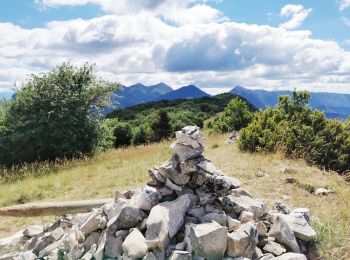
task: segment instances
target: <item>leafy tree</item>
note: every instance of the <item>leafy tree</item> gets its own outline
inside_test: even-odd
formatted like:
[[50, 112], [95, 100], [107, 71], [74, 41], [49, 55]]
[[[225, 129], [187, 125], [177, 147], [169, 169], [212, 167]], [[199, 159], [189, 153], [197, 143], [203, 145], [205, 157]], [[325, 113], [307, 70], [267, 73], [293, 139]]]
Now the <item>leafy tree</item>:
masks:
[[167, 112], [163, 110], [160, 110], [157, 115], [150, 127], [151, 127], [153, 137], [153, 141], [157, 141], [156, 142], [170, 137], [172, 133], [172, 128], [170, 124], [170, 120], [169, 116]]
[[119, 122], [114, 128], [115, 144], [114, 142], [115, 147], [127, 146], [131, 144], [132, 136], [132, 130], [131, 126], [127, 123], [121, 122]]
[[101, 135], [100, 133], [99, 148], [100, 150], [104, 150], [113, 148], [115, 146], [116, 138], [114, 131], [116, 127], [118, 124], [118, 120], [116, 119], [108, 119], [104, 118], [106, 119], [102, 119], [100, 123]]
[[99, 124], [99, 111], [107, 106], [111, 92], [118, 86], [96, 79], [94, 67], [87, 64], [80, 67], [74, 67], [69, 64], [63, 64], [52, 71], [41, 75], [32, 75], [27, 83], [17, 90], [15, 100], [11, 100], [1, 120], [3, 129], [0, 136], [0, 163], [8, 165], [39, 160], [53, 160], [57, 158], [79, 156], [92, 153], [97, 149], [101, 131]]
[[233, 98], [229, 103], [225, 109], [222, 115], [216, 118], [213, 123], [213, 129], [218, 132], [231, 132], [234, 130], [238, 131], [242, 128], [246, 127], [251, 121], [253, 117], [253, 114], [247, 104], [244, 100], [237, 98]]

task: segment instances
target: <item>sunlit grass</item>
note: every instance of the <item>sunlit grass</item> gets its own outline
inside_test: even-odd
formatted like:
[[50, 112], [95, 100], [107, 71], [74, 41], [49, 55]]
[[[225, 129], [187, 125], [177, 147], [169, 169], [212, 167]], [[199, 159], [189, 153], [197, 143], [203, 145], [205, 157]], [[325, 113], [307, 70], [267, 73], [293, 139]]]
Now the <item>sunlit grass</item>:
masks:
[[[221, 169], [228, 175], [234, 176], [240, 179], [243, 186], [255, 196], [263, 199], [272, 206], [275, 201], [281, 201], [291, 207], [308, 207], [313, 215], [318, 217], [320, 221], [313, 220], [312, 224], [319, 234], [319, 239], [317, 247], [321, 255], [326, 259], [350, 259], [350, 186], [336, 173], [322, 171], [314, 167], [310, 167], [301, 160], [287, 160], [276, 154], [253, 154], [240, 152], [236, 144], [225, 144], [226, 135], [210, 134], [205, 130], [208, 141], [207, 148], [205, 152], [206, 157], [212, 160], [217, 167]], [[20, 203], [44, 200], [68, 200], [96, 198], [110, 198], [116, 190], [125, 190], [144, 186], [148, 178], [147, 169], [154, 165], [158, 165], [170, 157], [169, 142], [162, 143], [124, 149], [111, 150], [81, 161], [69, 162], [61, 169], [49, 170], [43, 175], [25, 177], [12, 183], [0, 183], [0, 206], [6, 206]], [[0, 218], [0, 238], [31, 223], [47, 222], [53, 219], [49, 217], [41, 218]], [[310, 193], [310, 187], [326, 187], [336, 190], [336, 195], [317, 197]], [[284, 181], [288, 177], [295, 177], [298, 182], [290, 185]], [[258, 173], [267, 173], [266, 177], [257, 177]], [[288, 169], [286, 173], [282, 173], [282, 169]]]

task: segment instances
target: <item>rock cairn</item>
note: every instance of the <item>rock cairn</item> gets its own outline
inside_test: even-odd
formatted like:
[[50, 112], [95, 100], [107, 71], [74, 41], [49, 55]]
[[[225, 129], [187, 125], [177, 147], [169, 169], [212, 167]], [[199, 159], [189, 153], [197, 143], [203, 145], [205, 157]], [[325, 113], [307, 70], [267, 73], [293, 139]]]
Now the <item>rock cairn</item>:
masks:
[[48, 226], [34, 225], [25, 229], [20, 239], [22, 246], [21, 252], [4, 255], [0, 259], [19, 259], [23, 260], [42, 259], [88, 259], [139, 259], [150, 260], [167, 259], [176, 260], [199, 259], [252, 259], [301, 260], [306, 259], [307, 245], [316, 240], [316, 232], [309, 226], [310, 215], [307, 209], [298, 209], [292, 210], [280, 203], [275, 204], [275, 210], [269, 210], [265, 202], [253, 198], [251, 194], [240, 187], [240, 180], [226, 176], [207, 159], [203, 155], [205, 140], [198, 127], [188, 126], [176, 133], [176, 141], [170, 147], [173, 153], [171, 159], [149, 170], [150, 180], [145, 188], [116, 194], [114, 202], [86, 214], [58, 217], [55, 223]]

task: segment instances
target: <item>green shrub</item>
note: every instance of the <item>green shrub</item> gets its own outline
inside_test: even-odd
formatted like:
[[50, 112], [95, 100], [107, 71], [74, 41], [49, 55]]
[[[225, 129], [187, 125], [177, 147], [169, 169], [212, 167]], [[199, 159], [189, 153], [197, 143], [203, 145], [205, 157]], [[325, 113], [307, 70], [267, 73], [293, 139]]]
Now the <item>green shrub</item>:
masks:
[[36, 161], [53, 160], [60, 158], [78, 157], [87, 154], [91, 154], [97, 150], [101, 132], [99, 124], [99, 112], [108, 105], [110, 94], [117, 86], [96, 79], [94, 67], [87, 64], [81, 67], [74, 67], [68, 64], [63, 64], [52, 71], [42, 75], [32, 75], [28, 81], [16, 93], [16, 98], [8, 102], [6, 109], [2, 108], [0, 119], [0, 164], [10, 165]]
[[115, 139], [114, 146], [116, 147], [127, 146], [131, 144], [132, 136], [132, 130], [131, 126], [127, 123], [120, 122], [116, 124], [114, 128], [114, 135]]
[[244, 100], [237, 98], [233, 98], [229, 103], [225, 109], [222, 115], [216, 118], [213, 123], [213, 129], [218, 132], [222, 133], [227, 132], [232, 132], [233, 130], [238, 131], [242, 128], [246, 127], [251, 121], [253, 117], [253, 113], [250, 108]]
[[149, 129], [146, 125], [142, 125], [133, 129], [132, 140], [132, 144], [134, 145], [138, 145], [147, 143], [151, 141], [151, 134]]
[[100, 125], [101, 132], [100, 136], [99, 145], [100, 150], [104, 150], [112, 148], [115, 146], [116, 138], [114, 131], [116, 127], [118, 124], [118, 120], [116, 119], [106, 119], [108, 118], [101, 120]]
[[341, 172], [350, 170], [350, 133], [349, 120], [344, 123], [336, 120], [330, 120], [325, 117], [324, 113], [317, 111], [313, 111], [308, 104], [310, 97], [309, 93], [305, 92], [294, 92], [292, 97], [288, 96], [281, 96], [278, 103], [274, 109], [268, 108], [264, 111], [260, 111], [256, 113], [251, 123], [240, 131], [239, 146], [242, 150], [255, 152], [260, 151], [266, 151], [273, 152], [277, 150], [281, 150], [288, 157], [304, 158], [308, 163], [318, 165], [323, 167]]

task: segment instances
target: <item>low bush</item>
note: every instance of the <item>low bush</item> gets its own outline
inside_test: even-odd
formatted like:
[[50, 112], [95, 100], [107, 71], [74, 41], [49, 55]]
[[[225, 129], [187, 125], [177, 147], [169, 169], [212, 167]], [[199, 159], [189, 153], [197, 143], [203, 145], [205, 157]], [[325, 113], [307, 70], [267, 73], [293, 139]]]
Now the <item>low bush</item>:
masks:
[[278, 103], [275, 108], [268, 108], [264, 111], [257, 112], [249, 125], [240, 131], [239, 145], [240, 149], [253, 152], [266, 151], [273, 152], [277, 150], [281, 151], [288, 157], [304, 158], [308, 163], [318, 165], [328, 169], [344, 172], [350, 170], [350, 119], [345, 122], [327, 119], [323, 113], [319, 111], [313, 111], [308, 104], [310, 97], [309, 93], [305, 92], [294, 92], [292, 96], [281, 96]]
[[238, 131], [242, 128], [246, 127], [251, 121], [253, 117], [253, 113], [251, 109], [248, 105], [244, 100], [238, 98], [234, 98], [229, 102], [227, 106], [224, 110], [223, 114], [215, 119], [212, 124], [212, 128], [216, 131], [222, 133], [227, 132]]

